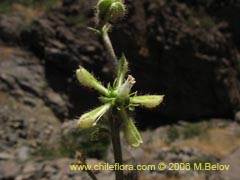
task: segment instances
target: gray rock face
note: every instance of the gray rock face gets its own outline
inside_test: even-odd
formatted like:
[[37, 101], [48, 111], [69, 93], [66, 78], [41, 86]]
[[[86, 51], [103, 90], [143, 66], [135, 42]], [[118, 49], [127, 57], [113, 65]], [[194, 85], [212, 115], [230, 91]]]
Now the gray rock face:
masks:
[[[118, 44], [117, 51], [125, 51], [128, 58], [131, 62], [132, 73], [136, 76], [138, 89], [143, 89], [146, 93], [152, 92], [165, 94], [165, 103], [154, 116], [157, 117], [164, 115], [164, 117], [189, 119], [190, 118], [220, 116], [233, 116], [232, 108], [237, 107], [240, 101], [239, 86], [238, 76], [240, 71], [237, 69], [239, 62], [238, 51], [232, 42], [228, 34], [223, 32], [229, 27], [221, 23], [213, 23], [211, 27], [207, 27], [200, 23], [201, 19], [192, 15], [190, 10], [186, 5], [173, 2], [161, 1], [161, 3], [152, 0], [132, 3], [129, 1], [130, 6], [128, 18], [126, 24], [121, 24], [114, 30], [112, 35], [114, 44]], [[159, 118], [155, 118], [151, 115], [152, 122], [157, 122]], [[138, 116], [149, 119], [145, 113]], [[131, 29], [126, 27], [135, 27]]]
[[240, 151], [239, 149], [237, 150], [231, 155], [222, 161], [221, 162], [221, 163], [226, 164], [230, 164], [231, 168], [231, 170], [227, 172], [223, 172], [222, 175], [226, 177], [228, 177], [228, 179], [232, 179], [232, 180], [236, 179], [237, 180], [239, 177], [238, 173], [239, 171], [238, 167], [240, 166]]
[[5, 15], [1, 15], [0, 18], [0, 38], [5, 41], [9, 43], [12, 42], [12, 43], [17, 41], [20, 40], [20, 36], [21, 30], [22, 30], [24, 26], [24, 22], [21, 18], [21, 17]]
[[17, 159], [21, 162], [23, 162], [29, 159], [30, 157], [30, 148], [27, 146], [23, 146], [17, 149], [17, 151], [16, 156], [17, 154]]
[[[118, 55], [124, 51], [130, 63], [131, 72], [137, 79], [136, 89], [140, 89], [142, 93], [147, 93], [166, 94], [165, 103], [159, 110], [152, 112], [140, 111], [137, 118], [145, 125], [146, 122], [140, 119], [150, 119], [147, 123], [152, 125], [157, 124], [159, 116], [174, 119], [187, 119], [203, 117], [229, 117], [233, 116], [233, 109], [239, 108], [240, 98], [240, 87], [238, 79], [239, 71], [238, 67], [239, 61], [238, 49], [233, 44], [228, 32], [228, 26], [223, 23], [217, 23], [211, 18], [206, 20], [191, 14], [191, 10], [187, 5], [177, 2], [168, 2], [164, 0], [160, 3], [154, 0], [137, 2], [127, 1], [129, 14], [125, 21], [117, 24], [110, 35], [113, 41], [114, 46]], [[73, 106], [70, 109], [70, 117], [85, 110], [95, 102], [91, 95], [84, 90], [76, 86], [76, 80], [70, 78], [77, 67], [81, 64], [93, 71], [103, 79], [107, 79], [109, 68], [105, 60], [104, 49], [94, 33], [85, 29], [86, 26], [94, 26], [93, 17], [93, 12], [88, 3], [65, 1], [63, 6], [48, 13], [41, 18], [33, 22], [31, 27], [22, 31], [22, 39], [24, 43], [28, 47], [46, 62], [47, 77], [52, 87], [61, 92], [65, 92]], [[55, 78], [56, 77], [61, 77], [62, 82]], [[82, 101], [86, 102], [84, 105], [80, 104]], [[91, 5], [95, 1], [89, 1]], [[80, 21], [81, 18], [85, 20]]]
[[1, 152], [0, 155], [0, 160], [9, 160], [13, 159], [13, 155], [8, 153]]
[[0, 173], [0, 179], [12, 179], [17, 176], [20, 172], [20, 167], [16, 162], [10, 161], [0, 161], [0, 168], [1, 166]]
[[239, 178], [239, 174], [240, 158], [240, 149], [238, 149], [235, 151], [230, 155], [221, 161], [220, 160], [220, 164], [223, 164], [230, 165], [230, 167], [228, 171], [220, 171], [219, 173], [215, 174], [213, 173], [212, 177], [211, 175], [210, 178], [212, 180], [219, 180], [217, 179], [226, 180], [238, 180]]
[[65, 98], [60, 94], [55, 93], [48, 85], [47, 80], [45, 76], [45, 70], [39, 59], [38, 59], [32, 54], [23, 50], [17, 48], [11, 47], [5, 48], [7, 47], [1, 47], [0, 49], [7, 52], [1, 58], [0, 65], [0, 90], [8, 93], [12, 96], [25, 104], [29, 106], [35, 107], [38, 99], [43, 99], [45, 103], [51, 107], [58, 117], [62, 118], [62, 119], [68, 115], [68, 107], [67, 98]]
[[13, 47], [12, 52], [9, 56], [5, 57], [3, 57], [0, 63], [1, 74], [0, 78], [1, 82], [2, 90], [8, 91], [19, 96], [23, 96], [24, 94], [25, 93], [29, 95], [36, 96], [40, 97], [43, 93], [45, 87], [46, 90], [46, 83], [44, 80], [44, 70], [37, 58], [30, 54], [20, 50], [16, 48], [15, 50]]

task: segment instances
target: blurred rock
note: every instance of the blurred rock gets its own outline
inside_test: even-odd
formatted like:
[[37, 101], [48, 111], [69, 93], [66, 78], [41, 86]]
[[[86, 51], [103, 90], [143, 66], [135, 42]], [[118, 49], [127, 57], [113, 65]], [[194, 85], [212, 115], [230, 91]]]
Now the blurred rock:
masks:
[[1, 90], [11, 91], [9, 92], [19, 96], [23, 95], [24, 93], [33, 95], [34, 96], [41, 96], [43, 90], [46, 86], [46, 84], [44, 80], [44, 70], [37, 58], [36, 58], [30, 53], [15, 48], [12, 51], [9, 55], [10, 56], [3, 57], [0, 63], [0, 67], [1, 73], [0, 79], [1, 85], [6, 85], [1, 88]]
[[[45, 102], [54, 112], [59, 118], [64, 119], [68, 114], [68, 107], [67, 98], [63, 99], [61, 95], [56, 93], [48, 86], [47, 81], [45, 75], [45, 70], [43, 66], [37, 58], [32, 54], [21, 49], [11, 47], [7, 55], [1, 57], [0, 66], [0, 90], [7, 92], [12, 96], [27, 105], [31, 107], [36, 107], [39, 99], [43, 99]], [[3, 48], [3, 50], [8, 51]]]
[[20, 166], [16, 163], [12, 161], [0, 161], [0, 179], [14, 179], [20, 172]]
[[226, 180], [237, 180], [239, 179], [239, 175], [240, 157], [240, 149], [238, 149], [235, 151], [230, 155], [218, 163], [223, 164], [230, 165], [230, 166], [229, 170], [223, 171], [221, 171], [215, 174], [213, 172], [211, 176], [210, 175], [210, 180], [219, 180], [217, 179]]
[[51, 108], [60, 119], [63, 119], [68, 116], [68, 100], [65, 96], [65, 98], [59, 94], [55, 92], [51, 91], [47, 91], [45, 95], [46, 96], [45, 101], [47, 105]]
[[236, 112], [235, 115], [234, 120], [238, 123], [240, 123], [240, 111]]
[[27, 163], [23, 168], [23, 171], [21, 171], [25, 174], [27, 174], [34, 173], [36, 171], [35, 164], [31, 162]]
[[13, 159], [13, 155], [8, 153], [2, 152], [0, 154], [0, 160], [9, 160]]
[[17, 159], [21, 162], [23, 162], [29, 159], [30, 153], [30, 148], [27, 146], [23, 146], [19, 148], [16, 150]]
[[8, 43], [13, 43], [21, 39], [18, 37], [20, 37], [21, 31], [23, 28], [25, 24], [22, 18], [17, 16], [3, 15], [1, 13], [0, 18], [0, 38]]

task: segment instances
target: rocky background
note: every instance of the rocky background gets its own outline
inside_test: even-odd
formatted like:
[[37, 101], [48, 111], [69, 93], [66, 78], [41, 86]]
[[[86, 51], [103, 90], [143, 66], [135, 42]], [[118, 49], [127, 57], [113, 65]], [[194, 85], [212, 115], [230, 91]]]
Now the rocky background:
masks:
[[[126, 0], [128, 15], [114, 27], [110, 35], [118, 56], [124, 51], [129, 62], [132, 75], [138, 80], [135, 89], [141, 94], [165, 94], [165, 100], [162, 106], [154, 110], [138, 109], [135, 115], [137, 126], [142, 129], [144, 143], [141, 149], [130, 149], [124, 144], [124, 156], [126, 162], [138, 164], [156, 164], [161, 161], [166, 162], [219, 162], [231, 164], [231, 170], [226, 172], [166, 171], [147, 171], [139, 172], [139, 179], [220, 179], [237, 180], [240, 157], [240, 132], [239, 127], [240, 115], [239, 111], [240, 105], [240, 26], [239, 22], [240, 14], [240, 2], [231, 0], [222, 1], [212, 0], [199, 0], [191, 2], [183, 0], [150, 0], [134, 1]], [[73, 120], [84, 112], [99, 104], [96, 93], [80, 86], [75, 77], [75, 71], [81, 64], [106, 83], [111, 80], [110, 67], [107, 63], [104, 49], [98, 36], [86, 28], [94, 26], [94, 11], [93, 7], [97, 0], [50, 0], [40, 1], [2, 0], [0, 4], [0, 142], [0, 180], [39, 180], [90, 179], [85, 172], [73, 172], [69, 171], [69, 165], [75, 161], [74, 155], [76, 151], [84, 150], [89, 158], [87, 163], [112, 162], [112, 155], [108, 137], [103, 134], [94, 139], [89, 131], [77, 130]], [[95, 172], [100, 179], [110, 179], [114, 177], [112, 172]], [[127, 174], [129, 180], [137, 176], [135, 171]]]

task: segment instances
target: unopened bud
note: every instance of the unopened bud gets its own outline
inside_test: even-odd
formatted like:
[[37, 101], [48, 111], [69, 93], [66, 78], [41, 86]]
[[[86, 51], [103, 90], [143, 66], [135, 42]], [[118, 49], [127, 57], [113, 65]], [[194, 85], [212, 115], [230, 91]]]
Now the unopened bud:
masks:
[[84, 68], [80, 66], [79, 69], [78, 68], [76, 72], [77, 78], [81, 84], [87, 87], [92, 88], [98, 91], [104, 95], [107, 95], [108, 94], [108, 90], [90, 73]]
[[114, 2], [116, 3], [112, 3], [112, 5], [110, 7], [109, 12], [111, 16], [111, 20], [113, 21], [119, 18], [120, 18], [124, 17], [126, 9], [125, 11], [125, 7], [123, 3], [121, 2]]
[[95, 126], [99, 119], [110, 109], [111, 105], [110, 103], [106, 104], [105, 104], [89, 112], [82, 115], [79, 119], [77, 123], [79, 128], [89, 128]]
[[125, 6], [122, 1], [123, 0], [100, 0], [97, 5], [97, 12], [99, 20], [102, 24], [104, 24], [111, 21], [114, 21], [119, 18], [124, 17], [124, 16], [126, 12]]

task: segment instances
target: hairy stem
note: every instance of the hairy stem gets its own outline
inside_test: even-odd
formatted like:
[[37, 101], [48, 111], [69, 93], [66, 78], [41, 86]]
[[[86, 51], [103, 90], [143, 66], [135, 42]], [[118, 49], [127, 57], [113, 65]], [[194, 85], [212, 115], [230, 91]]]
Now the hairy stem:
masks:
[[[122, 154], [120, 138], [120, 125], [115, 116], [112, 116], [112, 119], [110, 119], [111, 131], [111, 135], [113, 147], [115, 163], [119, 163], [117, 164], [121, 165], [123, 164], [122, 158]], [[115, 172], [116, 180], [123, 180], [123, 171], [121, 170], [115, 170]]]
[[112, 68], [112, 72], [114, 72], [115, 74], [118, 62], [118, 60], [114, 51], [111, 41], [109, 37], [108, 32], [106, 29], [105, 31], [103, 31], [102, 37], [105, 48], [107, 52], [108, 58], [109, 61], [112, 67], [110, 68]]

